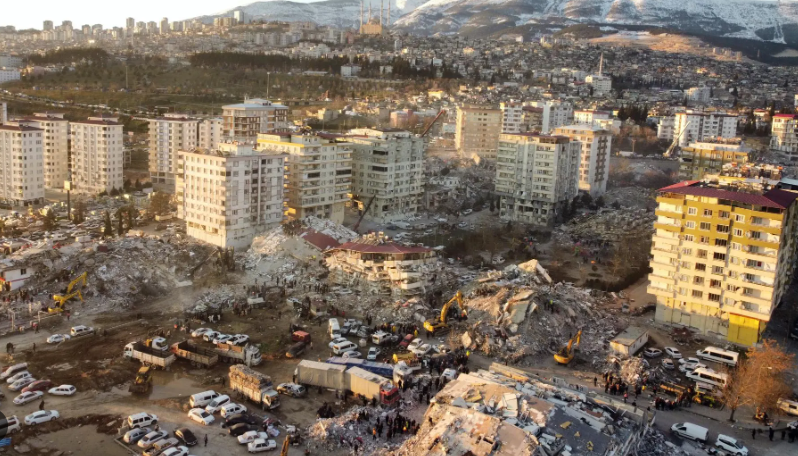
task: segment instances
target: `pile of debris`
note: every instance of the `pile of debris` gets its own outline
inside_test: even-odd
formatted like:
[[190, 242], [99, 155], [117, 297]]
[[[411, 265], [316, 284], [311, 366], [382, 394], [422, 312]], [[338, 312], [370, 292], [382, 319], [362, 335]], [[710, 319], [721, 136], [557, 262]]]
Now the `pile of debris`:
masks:
[[554, 230], [553, 238], [557, 244], [568, 246], [589, 244], [591, 246], [600, 247], [605, 243], [617, 242], [632, 234], [637, 234], [650, 237], [653, 230], [653, 223], [656, 219], [655, 213], [646, 211], [645, 209], [625, 210], [604, 209], [598, 213], [591, 213], [578, 216], [567, 223], [561, 225]]
[[343, 449], [347, 454], [356, 447], [363, 455], [382, 454], [389, 454], [395, 449], [399, 447], [409, 435], [400, 434], [387, 441], [382, 437], [373, 440], [372, 431], [378, 420], [384, 424], [389, 416], [395, 416], [399, 411], [386, 412], [382, 409], [368, 406], [356, 406], [349, 409], [344, 413], [333, 418], [319, 419], [309, 427], [308, 432], [309, 441], [307, 446], [313, 454], [328, 453], [336, 453]]
[[272, 385], [271, 377], [254, 370], [245, 365], [234, 365], [230, 367], [229, 375], [230, 379], [230, 384], [239, 384], [249, 389], [258, 390], [267, 388]]

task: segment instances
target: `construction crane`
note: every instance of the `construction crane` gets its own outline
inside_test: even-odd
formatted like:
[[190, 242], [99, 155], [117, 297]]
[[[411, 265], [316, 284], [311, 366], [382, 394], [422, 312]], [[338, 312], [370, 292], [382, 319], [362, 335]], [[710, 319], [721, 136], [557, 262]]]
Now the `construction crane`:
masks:
[[373, 195], [369, 200], [359, 218], [353, 228], [353, 231], [357, 232], [358, 228], [373, 202], [377, 195]]
[[425, 321], [424, 326], [425, 330], [432, 334], [434, 336], [439, 334], [448, 332], [450, 328], [447, 322], [453, 304], [457, 303], [457, 312], [455, 318], [462, 321], [468, 317], [463, 305], [463, 296], [461, 292], [457, 291], [453, 298], [448, 301], [443, 307], [438, 321], [430, 320]]
[[680, 133], [674, 138], [673, 142], [669, 147], [663, 154], [663, 157], [670, 158], [673, 153], [682, 135], [686, 132], [688, 127], [692, 121], [688, 121], [682, 129]]
[[53, 295], [54, 304], [53, 307], [48, 308], [48, 313], [56, 313], [63, 312], [64, 310], [65, 303], [76, 296], [83, 302], [82, 292], [79, 290], [72, 291], [78, 284], [82, 284], [82, 287], [85, 287], [87, 283], [87, 272], [83, 272], [68, 284], [65, 295]]
[[440, 117], [447, 112], [445, 109], [441, 109], [439, 112], [432, 121], [419, 136], [420, 137], [425, 137]]
[[555, 361], [559, 364], [566, 365], [572, 361], [574, 357], [574, 353], [576, 349], [579, 345], [581, 340], [581, 336], [582, 330], [579, 330], [575, 337], [571, 338], [566, 346], [565, 346], [557, 353], [554, 356]]

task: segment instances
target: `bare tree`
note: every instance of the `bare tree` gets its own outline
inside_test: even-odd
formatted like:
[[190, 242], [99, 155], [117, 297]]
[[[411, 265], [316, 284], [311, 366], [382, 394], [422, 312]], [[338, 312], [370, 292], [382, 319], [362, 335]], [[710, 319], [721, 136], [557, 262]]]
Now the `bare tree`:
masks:
[[772, 413], [778, 409], [777, 403], [780, 398], [789, 396], [793, 393], [786, 375], [795, 369], [795, 355], [786, 353], [775, 340], [764, 340], [760, 348], [753, 347], [748, 352], [748, 364], [749, 374], [753, 382], [752, 393], [754, 397], [753, 402], [756, 406], [758, 411]]
[[727, 382], [725, 386], [722, 390], [722, 399], [725, 405], [730, 411], [729, 421], [734, 421], [735, 413], [739, 407], [753, 405], [754, 398], [750, 393], [751, 383], [750, 366], [746, 359], [741, 358], [738, 363], [736, 369], [729, 369], [727, 372]]

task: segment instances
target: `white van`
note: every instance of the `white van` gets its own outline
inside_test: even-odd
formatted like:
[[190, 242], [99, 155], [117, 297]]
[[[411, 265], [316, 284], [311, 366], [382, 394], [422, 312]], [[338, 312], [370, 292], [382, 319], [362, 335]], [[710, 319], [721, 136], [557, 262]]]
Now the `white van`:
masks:
[[724, 373], [718, 372], [708, 368], [698, 368], [686, 375], [689, 378], [697, 382], [708, 384], [721, 388], [725, 386], [727, 382], [728, 375]]
[[341, 337], [340, 325], [337, 318], [330, 318], [328, 325], [328, 331], [331, 339], [335, 339]]
[[220, 395], [211, 401], [205, 408], [206, 412], [213, 414], [219, 411], [221, 407], [231, 402], [229, 395]]
[[344, 342], [337, 344], [333, 345], [332, 349], [334, 354], [339, 355], [347, 351], [352, 350], [357, 350], [357, 345], [350, 341], [346, 341], [348, 342]]
[[784, 399], [779, 399], [777, 405], [779, 409], [790, 415], [798, 416], [798, 402], [793, 401]]
[[739, 353], [722, 349], [717, 347], [709, 346], [704, 349], [695, 351], [698, 357], [707, 360], [732, 366], [736, 366], [739, 358]]
[[21, 429], [19, 420], [16, 415], [14, 415], [1, 420], [0, 421], [0, 435], [6, 436], [12, 433], [20, 431]]
[[3, 370], [2, 374], [0, 374], [0, 380], [5, 380], [17, 374], [26, 370], [28, 366], [27, 363], [22, 363], [18, 364], [9, 366]]
[[220, 396], [219, 394], [212, 390], [208, 390], [200, 393], [195, 394], [190, 396], [190, 404], [191, 408], [204, 407], [208, 405], [211, 401]]
[[706, 443], [708, 434], [708, 430], [707, 428], [690, 423], [684, 422], [686, 423], [675, 423], [671, 428], [672, 432], [684, 438], [694, 440], [699, 442]]

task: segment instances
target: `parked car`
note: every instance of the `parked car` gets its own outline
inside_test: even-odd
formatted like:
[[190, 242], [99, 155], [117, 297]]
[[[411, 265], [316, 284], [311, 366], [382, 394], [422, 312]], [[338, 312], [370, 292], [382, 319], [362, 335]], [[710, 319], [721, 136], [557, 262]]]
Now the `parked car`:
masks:
[[55, 386], [52, 381], [46, 380], [38, 380], [29, 384], [22, 389], [23, 393], [31, 391], [39, 391], [44, 392]]
[[719, 434], [715, 442], [715, 446], [724, 450], [736, 456], [747, 456], [749, 451], [742, 443], [742, 442], [732, 437], [723, 434]]
[[227, 417], [221, 427], [230, 427], [237, 424], [242, 423], [253, 425], [258, 425], [263, 421], [258, 417], [245, 413], [240, 413]]
[[409, 351], [413, 351], [417, 348], [423, 344], [423, 340], [420, 338], [415, 338], [408, 344], [407, 349]]
[[426, 355], [431, 352], [432, 348], [430, 344], [423, 344], [410, 351], [412, 351], [417, 357], [422, 357]]
[[401, 342], [399, 342], [399, 347], [403, 349], [407, 349], [410, 344], [414, 339], [414, 335], [412, 334], [408, 334], [403, 338]]
[[239, 413], [243, 413], [247, 411], [246, 407], [240, 404], [236, 403], [229, 403], [222, 406], [220, 410], [220, 413], [223, 418], [234, 415]]
[[643, 353], [644, 356], [648, 358], [655, 358], [661, 356], [663, 352], [659, 349], [655, 348], [646, 348]]
[[138, 442], [142, 438], [147, 434], [151, 432], [151, 430], [148, 426], [143, 428], [132, 429], [126, 432], [123, 437], [123, 442], [130, 444]]
[[287, 395], [293, 397], [301, 397], [303, 396], [308, 392], [304, 386], [294, 383], [282, 383], [275, 388], [278, 393]]
[[226, 343], [232, 339], [234, 337], [231, 335], [225, 334], [221, 334], [212, 340], [213, 344], [217, 345], [221, 343]]
[[50, 421], [60, 418], [60, 414], [55, 410], [41, 410], [28, 415], [25, 417], [24, 422], [27, 425], [32, 425], [39, 424]]
[[213, 423], [214, 419], [213, 415], [205, 410], [200, 408], [193, 408], [188, 413], [188, 418], [200, 424], [209, 425]]
[[8, 387], [12, 391], [19, 391], [26, 386], [36, 381], [36, 379], [32, 377], [25, 377], [13, 383]]
[[203, 333], [202, 336], [203, 340], [207, 342], [211, 342], [222, 334], [220, 332], [211, 330], [210, 331]]
[[377, 359], [381, 353], [381, 349], [380, 349], [376, 347], [370, 347], [366, 358], [371, 361], [377, 360]]
[[682, 359], [682, 355], [680, 351], [676, 348], [674, 347], [665, 347], [665, 352], [670, 358], [675, 359]]
[[39, 399], [45, 394], [41, 391], [27, 391], [29, 392], [24, 392], [12, 400], [15, 405], [22, 405]]
[[348, 342], [348, 339], [344, 337], [338, 337], [336, 338], [335, 338], [328, 344], [330, 349], [332, 349], [334, 345], [337, 345], [343, 343]]
[[239, 423], [234, 425], [233, 425], [228, 428], [228, 433], [232, 436], [238, 437], [246, 432], [258, 429], [246, 423]]
[[199, 337], [203, 336], [207, 333], [212, 331], [211, 329], [207, 328], [197, 328], [191, 332], [191, 336], [194, 337]]
[[6, 381], [8, 384], [12, 384], [20, 380], [27, 378], [31, 378], [34, 376], [27, 371], [23, 371], [15, 374], [8, 378]]
[[61, 385], [56, 387], [48, 389], [48, 393], [52, 395], [70, 396], [76, 393], [76, 388], [72, 385]]
[[249, 340], [250, 339], [248, 335], [239, 334], [236, 334], [227, 342], [231, 344], [238, 346], [246, 344]]
[[359, 351], [355, 350], [347, 350], [340, 356], [345, 359], [362, 358], [362, 354]]
[[675, 364], [672, 359], [668, 358], [666, 358], [662, 360], [662, 365], [665, 369], [669, 369], [670, 370], [675, 369]]
[[277, 447], [276, 441], [274, 440], [257, 439], [247, 445], [247, 449], [249, 453], [254, 453], [275, 450]]
[[153, 431], [147, 434], [143, 437], [137, 442], [137, 446], [145, 450], [151, 448], [156, 442], [165, 438], [168, 436], [168, 432], [161, 430], [157, 431]]
[[198, 440], [191, 430], [187, 428], [179, 428], [174, 433], [175, 437], [188, 446], [193, 446], [197, 444]]
[[54, 334], [50, 336], [46, 340], [48, 344], [57, 344], [71, 339], [71, 336], [70, 336], [66, 334]]
[[220, 410], [222, 406], [227, 405], [225, 404], [231, 403], [231, 398], [227, 395], [220, 395], [212, 400], [205, 408], [208, 413], [213, 414]]
[[247, 444], [255, 440], [260, 439], [268, 439], [269, 435], [266, 432], [253, 430], [252, 431], [248, 431], [242, 434], [237, 437], [239, 444]]
[[189, 448], [185, 446], [178, 446], [174, 447], [171, 447], [158, 454], [158, 456], [186, 456], [189, 452]]

